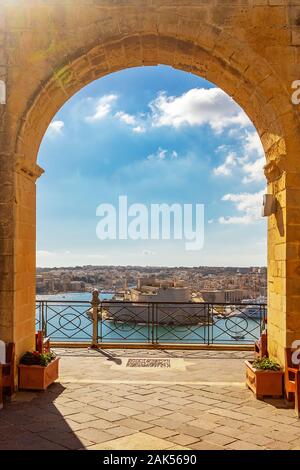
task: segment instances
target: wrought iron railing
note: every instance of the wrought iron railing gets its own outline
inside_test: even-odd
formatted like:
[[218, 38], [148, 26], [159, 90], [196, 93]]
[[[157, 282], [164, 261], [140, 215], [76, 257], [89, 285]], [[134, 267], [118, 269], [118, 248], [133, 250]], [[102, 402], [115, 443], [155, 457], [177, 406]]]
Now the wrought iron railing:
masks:
[[87, 301], [52, 300], [37, 300], [36, 307], [36, 329], [42, 329], [53, 342], [87, 342], [93, 344], [129, 344], [139, 343], [156, 345], [183, 344], [205, 345], [220, 344], [253, 344], [260, 336], [266, 322], [267, 309], [265, 304], [225, 303], [208, 303], [148, 302], [100, 301], [96, 294], [91, 302]]

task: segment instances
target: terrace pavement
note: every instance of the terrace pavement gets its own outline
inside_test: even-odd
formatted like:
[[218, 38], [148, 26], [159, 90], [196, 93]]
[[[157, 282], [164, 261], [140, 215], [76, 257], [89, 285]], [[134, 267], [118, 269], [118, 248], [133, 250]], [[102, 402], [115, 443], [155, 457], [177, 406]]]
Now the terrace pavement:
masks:
[[[165, 450], [256, 449], [300, 449], [300, 420], [295, 417], [293, 409], [282, 400], [257, 401], [244, 384], [244, 359], [252, 356], [250, 352], [208, 351], [181, 351], [111, 350], [100, 351], [77, 349], [56, 349], [61, 358], [60, 379], [45, 392], [18, 392], [12, 402], [6, 402], [4, 408], [0, 413], [0, 449], [84, 449], [123, 450], [128, 449]], [[154, 365], [144, 360], [160, 359], [159, 367], [136, 367], [139, 363], [134, 359], [143, 359], [142, 366]]]

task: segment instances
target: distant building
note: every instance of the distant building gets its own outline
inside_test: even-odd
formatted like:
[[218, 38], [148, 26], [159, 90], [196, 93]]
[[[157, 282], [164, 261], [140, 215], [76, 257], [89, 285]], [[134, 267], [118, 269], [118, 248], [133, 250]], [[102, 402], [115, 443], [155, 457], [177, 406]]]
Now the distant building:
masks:
[[77, 292], [84, 291], [84, 283], [80, 281], [72, 281], [69, 283], [70, 289], [73, 292]]
[[[137, 280], [137, 287], [126, 291], [118, 292], [112, 299], [114, 303], [103, 307], [102, 313], [108, 320], [112, 320], [116, 322], [125, 322], [149, 323], [149, 321], [153, 321], [159, 324], [180, 325], [186, 324], [201, 325], [207, 322], [207, 313], [204, 305], [199, 302], [198, 298], [192, 297], [190, 288], [186, 286], [184, 282], [171, 280], [160, 280], [153, 277], [144, 277]], [[155, 310], [155, 317], [151, 316], [152, 310], [148, 308], [148, 302], [154, 302], [158, 303]], [[128, 302], [125, 309], [123, 302]]]
[[202, 290], [201, 293], [202, 297], [205, 302], [218, 303], [232, 303], [241, 302], [241, 301], [245, 296], [245, 291], [243, 290]]
[[136, 302], [191, 302], [191, 293], [189, 288], [184, 285], [184, 282], [180, 281], [166, 280], [160, 280], [150, 277], [146, 278], [138, 278], [137, 287], [130, 290], [126, 296], [126, 300], [130, 300]]

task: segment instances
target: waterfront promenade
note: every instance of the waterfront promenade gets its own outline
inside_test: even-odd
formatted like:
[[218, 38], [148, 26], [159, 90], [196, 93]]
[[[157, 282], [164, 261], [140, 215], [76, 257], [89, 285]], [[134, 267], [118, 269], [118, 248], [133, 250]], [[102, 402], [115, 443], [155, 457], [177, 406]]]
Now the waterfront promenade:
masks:
[[251, 357], [251, 353], [227, 351], [174, 351], [110, 350], [100, 351], [77, 349], [61, 349], [56, 351], [61, 357], [61, 372], [59, 381], [51, 386], [46, 393], [19, 392], [12, 403], [6, 403], [0, 414], [0, 450], [11, 449], [105, 449], [109, 450], [142, 449], [154, 450], [165, 449], [218, 449], [300, 449], [300, 420], [294, 416], [294, 410], [286, 405], [283, 400], [257, 401], [245, 387], [243, 362], [245, 358]]

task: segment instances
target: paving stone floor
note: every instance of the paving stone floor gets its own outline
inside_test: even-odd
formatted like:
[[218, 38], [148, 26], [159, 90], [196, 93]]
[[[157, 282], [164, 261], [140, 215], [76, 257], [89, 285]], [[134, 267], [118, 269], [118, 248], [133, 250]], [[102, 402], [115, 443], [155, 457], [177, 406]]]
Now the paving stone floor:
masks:
[[[257, 401], [244, 385], [244, 360], [250, 354], [241, 352], [191, 351], [133, 351], [115, 350], [99, 352], [95, 351], [62, 349], [57, 351], [61, 357], [61, 378], [45, 392], [19, 392], [13, 401], [5, 403], [4, 409], [0, 411], [0, 449], [104, 449], [108, 450], [143, 449], [151, 450], [170, 449], [204, 449], [258, 449], [300, 449], [300, 420], [295, 417], [293, 409], [282, 400]], [[170, 369], [126, 367], [127, 359], [132, 358], [170, 358]]]

